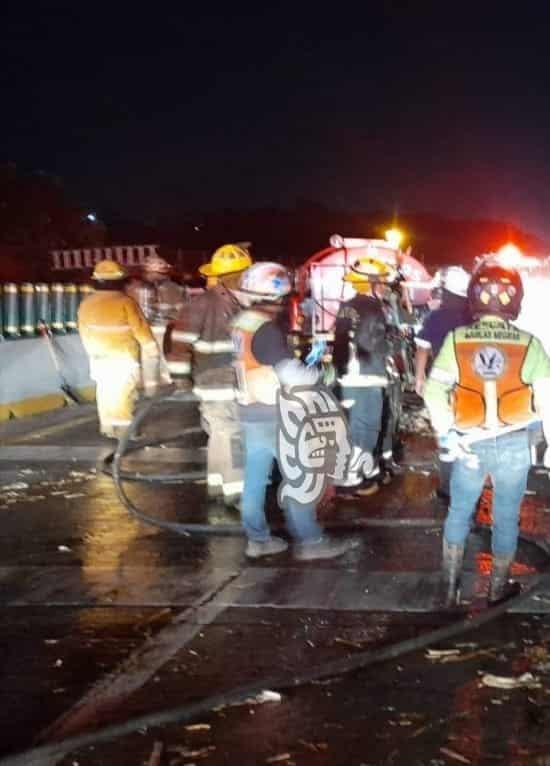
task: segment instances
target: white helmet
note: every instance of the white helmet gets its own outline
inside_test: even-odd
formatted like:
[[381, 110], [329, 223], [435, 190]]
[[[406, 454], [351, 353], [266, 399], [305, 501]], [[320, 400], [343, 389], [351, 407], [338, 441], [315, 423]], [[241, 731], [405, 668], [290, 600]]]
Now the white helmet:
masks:
[[441, 270], [440, 277], [441, 287], [447, 291], [457, 296], [466, 297], [469, 283], [471, 278], [470, 274], [461, 266], [450, 266]]
[[292, 289], [292, 283], [290, 274], [284, 266], [274, 262], [257, 262], [244, 271], [242, 275], [238, 290], [254, 299], [275, 301], [287, 295]]

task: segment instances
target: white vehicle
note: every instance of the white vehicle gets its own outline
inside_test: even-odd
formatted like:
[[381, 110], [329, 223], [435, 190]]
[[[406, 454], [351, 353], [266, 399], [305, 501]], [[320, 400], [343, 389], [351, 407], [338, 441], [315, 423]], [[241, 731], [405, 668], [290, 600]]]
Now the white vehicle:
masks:
[[351, 283], [344, 281], [344, 277], [360, 258], [368, 257], [387, 263], [399, 274], [399, 283], [404, 299], [409, 301], [411, 305], [424, 305], [429, 300], [433, 283], [433, 279], [422, 264], [410, 255], [410, 249], [404, 252], [384, 239], [373, 239], [345, 238], [334, 234], [330, 239], [331, 246], [312, 255], [298, 271], [297, 280], [298, 292], [311, 312], [311, 334], [315, 337], [323, 336], [330, 338], [341, 302], [351, 299], [356, 293]]

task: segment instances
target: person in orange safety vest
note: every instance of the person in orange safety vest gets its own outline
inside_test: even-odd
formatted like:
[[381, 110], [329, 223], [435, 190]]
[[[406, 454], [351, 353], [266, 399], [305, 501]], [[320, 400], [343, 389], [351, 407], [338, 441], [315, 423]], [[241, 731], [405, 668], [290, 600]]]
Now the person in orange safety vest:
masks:
[[[489, 258], [481, 262], [471, 279], [468, 288], [468, 300], [473, 323], [459, 327], [448, 333], [434, 362], [423, 393], [441, 449], [453, 463], [450, 482], [450, 505], [444, 529], [443, 548], [443, 601], [445, 606], [456, 605], [465, 544], [473, 515], [487, 475], [491, 476], [493, 485], [492, 570], [489, 591], [489, 605], [497, 604], [519, 592], [519, 585], [507, 581], [517, 546], [520, 504], [526, 488], [531, 462], [531, 443], [540, 420], [548, 445], [550, 434], [550, 360], [538, 338], [510, 324], [519, 313], [523, 295], [522, 280], [517, 271]], [[547, 448], [544, 463], [550, 465], [550, 454]]]

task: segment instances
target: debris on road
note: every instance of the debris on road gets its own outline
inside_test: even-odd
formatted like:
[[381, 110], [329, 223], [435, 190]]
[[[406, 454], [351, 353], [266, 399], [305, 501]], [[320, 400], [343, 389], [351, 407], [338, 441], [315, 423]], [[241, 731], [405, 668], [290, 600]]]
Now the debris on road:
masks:
[[339, 644], [360, 650], [363, 649], [363, 645], [357, 642], [356, 642], [338, 637], [335, 637], [333, 641]]
[[448, 657], [460, 655], [460, 650], [458, 649], [443, 650], [427, 649], [426, 657], [431, 660], [441, 660]]
[[440, 747], [440, 753], [448, 757], [461, 763], [467, 764], [471, 764], [473, 762], [464, 756], [450, 749], [445, 747]]
[[290, 753], [283, 753], [278, 755], [270, 757], [271, 758], [266, 759], [266, 763], [277, 763], [287, 761], [289, 761], [292, 757]]
[[281, 702], [282, 698], [280, 693], [268, 690], [264, 690], [258, 695], [250, 700], [247, 700], [247, 704], [263, 704], [269, 702]]
[[540, 682], [530, 673], [525, 673], [517, 677], [498, 676], [491, 674], [484, 674], [481, 679], [481, 685], [493, 688], [505, 689], [507, 690], [521, 688], [540, 688], [541, 686]]
[[160, 766], [163, 749], [163, 743], [157, 740], [154, 744], [152, 752], [148, 762], [148, 766]]
[[226, 705], [222, 705], [218, 707], [214, 708], [215, 713], [221, 711], [228, 707], [236, 707], [242, 705], [254, 705], [268, 703], [279, 703], [282, 699], [282, 695], [277, 692], [268, 690], [264, 690], [254, 697], [247, 698], [247, 699]]
[[212, 745], [196, 749], [191, 749], [181, 746], [167, 746], [167, 752], [171, 753], [175, 753], [184, 758], [207, 758], [210, 754], [216, 750], [216, 746]]
[[459, 649], [447, 650], [427, 650], [426, 657], [432, 661], [437, 661], [441, 663], [464, 662], [482, 657], [495, 657], [498, 651], [497, 647], [492, 647], [493, 648], [479, 649], [462, 653]]
[[309, 742], [305, 740], [301, 739], [297, 741], [301, 745], [306, 749], [312, 752], [316, 752], [328, 750], [328, 744], [325, 742]]

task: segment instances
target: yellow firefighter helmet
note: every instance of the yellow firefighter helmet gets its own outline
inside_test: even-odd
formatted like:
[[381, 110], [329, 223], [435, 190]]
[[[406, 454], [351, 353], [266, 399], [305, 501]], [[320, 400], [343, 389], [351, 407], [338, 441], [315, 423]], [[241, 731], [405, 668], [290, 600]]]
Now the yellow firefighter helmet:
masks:
[[209, 263], [205, 264], [199, 268], [199, 272], [206, 277], [219, 277], [243, 271], [252, 265], [252, 260], [249, 254], [240, 246], [233, 244], [227, 244], [217, 249], [213, 254]]
[[370, 283], [390, 283], [396, 278], [397, 272], [395, 268], [384, 261], [380, 259], [368, 256], [365, 256], [358, 259], [344, 276], [344, 280], [355, 285]]
[[95, 267], [92, 275], [92, 279], [104, 281], [114, 281], [123, 279], [127, 277], [127, 271], [122, 265], [115, 261], [111, 260], [101, 260]]

